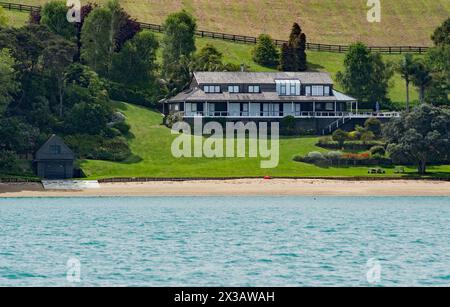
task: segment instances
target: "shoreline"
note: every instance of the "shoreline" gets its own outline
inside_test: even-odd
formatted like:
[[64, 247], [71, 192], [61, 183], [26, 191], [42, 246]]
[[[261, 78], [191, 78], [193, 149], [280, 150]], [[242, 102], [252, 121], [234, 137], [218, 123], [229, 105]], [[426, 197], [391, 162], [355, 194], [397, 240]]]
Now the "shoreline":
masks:
[[41, 183], [0, 183], [0, 198], [50, 197], [111, 197], [118, 196], [122, 197], [133, 196], [184, 196], [188, 197], [197, 196], [450, 196], [450, 182], [446, 181], [416, 180], [351, 181], [316, 179], [273, 179], [269, 180], [257, 179], [232, 179], [234, 180], [213, 181], [205, 180], [133, 182], [129, 183], [100, 183], [100, 188], [79, 191], [69, 190], [44, 190]]

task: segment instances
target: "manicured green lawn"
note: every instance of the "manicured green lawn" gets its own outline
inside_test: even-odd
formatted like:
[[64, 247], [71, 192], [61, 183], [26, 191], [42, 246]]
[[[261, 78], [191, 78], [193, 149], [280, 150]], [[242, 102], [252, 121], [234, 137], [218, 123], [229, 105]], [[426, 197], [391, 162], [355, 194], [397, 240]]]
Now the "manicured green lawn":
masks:
[[[133, 157], [129, 162], [119, 163], [100, 161], [81, 161], [81, 165], [86, 175], [91, 179], [118, 177], [184, 177], [188, 178], [197, 177], [261, 177], [267, 175], [277, 177], [298, 177], [367, 176], [368, 167], [340, 168], [322, 168], [307, 164], [295, 162], [291, 159], [298, 154], [304, 155], [312, 151], [327, 151], [315, 146], [317, 137], [283, 138], [280, 142], [280, 162], [278, 167], [274, 169], [260, 169], [260, 158], [222, 158], [218, 159], [198, 158], [191, 158], [175, 159], [171, 153], [171, 143], [176, 136], [172, 136], [170, 130], [162, 125], [162, 115], [145, 108], [123, 103], [117, 103], [118, 108], [127, 116], [134, 138], [130, 139], [130, 145], [133, 152], [137, 157]], [[433, 171], [450, 173], [450, 166], [436, 167]], [[387, 169], [388, 176], [395, 176], [392, 169]], [[407, 170], [413, 172], [416, 170]]]
[[26, 24], [29, 19], [29, 13], [16, 11], [13, 10], [11, 11], [5, 9], [6, 15], [7, 16], [9, 20], [9, 24], [10, 24], [15, 27], [20, 27]]

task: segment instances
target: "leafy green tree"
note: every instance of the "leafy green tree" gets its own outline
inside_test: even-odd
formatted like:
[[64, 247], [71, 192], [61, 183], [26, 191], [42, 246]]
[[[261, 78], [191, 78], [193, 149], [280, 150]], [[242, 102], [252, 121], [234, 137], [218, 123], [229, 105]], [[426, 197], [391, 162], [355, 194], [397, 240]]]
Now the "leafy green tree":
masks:
[[397, 70], [405, 81], [406, 89], [406, 111], [409, 112], [410, 110], [410, 96], [409, 89], [411, 81], [415, 71], [415, 64], [413, 56], [410, 54], [405, 54], [404, 56], [398, 65]]
[[351, 45], [345, 57], [344, 64], [344, 72], [337, 72], [337, 79], [347, 93], [362, 102], [374, 103], [378, 102], [389, 101], [387, 96], [389, 81], [393, 74], [391, 67], [383, 62], [381, 56], [378, 54], [372, 54], [368, 48], [363, 43], [356, 43]]
[[431, 70], [432, 80], [425, 94], [425, 102], [436, 105], [450, 105], [449, 95], [450, 91], [450, 45], [444, 46], [445, 45], [433, 48], [428, 51], [425, 59], [425, 63], [427, 67]]
[[332, 136], [333, 141], [338, 142], [338, 143], [341, 148], [343, 147], [346, 140], [348, 140], [348, 134], [347, 132], [342, 130], [343, 129], [339, 129], [335, 131], [334, 132]]
[[65, 126], [68, 133], [75, 134], [80, 134], [84, 133], [92, 135], [98, 135], [105, 131], [107, 127], [107, 124], [110, 118], [111, 114], [110, 110], [104, 105], [96, 103], [92, 103], [80, 102], [73, 107], [66, 115]]
[[76, 53], [76, 46], [72, 43], [66, 40], [60, 39], [55, 39], [49, 43], [49, 45], [45, 48], [43, 52], [43, 56], [44, 70], [48, 72], [50, 76], [54, 77], [57, 81], [59, 104], [59, 116], [63, 115], [64, 98], [65, 72], [69, 65], [73, 62], [73, 58]]
[[0, 120], [0, 140], [2, 140], [0, 143], [0, 150], [8, 150], [24, 154], [29, 153], [33, 153], [36, 149], [37, 142], [39, 135], [39, 129], [32, 126], [17, 117], [7, 117]]
[[414, 72], [412, 78], [414, 85], [418, 88], [419, 92], [420, 102], [423, 103], [425, 102], [425, 92], [427, 87], [431, 84], [432, 80], [432, 76], [430, 71], [423, 61], [416, 61]]
[[425, 174], [428, 164], [432, 162], [439, 162], [444, 159], [447, 159], [450, 151], [450, 115], [449, 111], [426, 104], [422, 104], [416, 108], [415, 112], [405, 113], [402, 118], [394, 119], [385, 125], [383, 131], [384, 137], [388, 145], [388, 152], [395, 163], [413, 163], [418, 166], [418, 170], [419, 174]]
[[11, 97], [19, 90], [20, 84], [17, 79], [18, 74], [15, 68], [16, 62], [11, 53], [9, 49], [1, 49], [0, 52], [0, 116], [14, 97]]
[[371, 58], [372, 60], [372, 69], [373, 69], [369, 85], [369, 95], [366, 100], [372, 103], [377, 102], [381, 103], [389, 101], [388, 95], [389, 93], [390, 81], [394, 74], [394, 65], [390, 62], [384, 62], [382, 56], [378, 53], [374, 53]]
[[193, 69], [201, 71], [220, 71], [224, 70], [224, 65], [222, 61], [224, 55], [216, 49], [213, 45], [207, 44], [194, 56], [193, 65]]
[[449, 45], [450, 45], [450, 18], [448, 18], [441, 26], [436, 29], [432, 36], [432, 39], [436, 46]]
[[163, 60], [162, 69], [164, 77], [176, 88], [180, 90], [186, 85], [189, 80], [189, 63], [192, 56], [196, 49], [195, 44], [195, 32], [197, 27], [196, 22], [192, 15], [183, 10], [183, 11], [169, 15], [163, 25], [164, 31], [164, 36], [162, 41], [163, 51]]
[[67, 21], [67, 13], [68, 9], [64, 1], [54, 0], [53, 1], [47, 2], [42, 9], [40, 22], [45, 25], [53, 32], [64, 37], [65, 38], [70, 40], [74, 40], [76, 35], [76, 30], [75, 25]]
[[257, 63], [263, 66], [270, 67], [276, 67], [279, 63], [280, 54], [278, 49], [273, 39], [269, 35], [265, 34], [261, 34], [258, 38], [258, 42], [256, 46], [252, 52], [253, 60]]
[[81, 35], [81, 43], [82, 47], [81, 52], [81, 58], [86, 63], [96, 72], [103, 77], [108, 77], [111, 69], [113, 55], [117, 48], [118, 44], [118, 35], [124, 22], [123, 16], [123, 11], [117, 0], [110, 0], [105, 7], [97, 7], [92, 10], [84, 20]]
[[8, 18], [4, 9], [0, 5], [0, 26], [7, 26], [8, 22], [9, 22], [9, 18]]
[[113, 58], [111, 72], [111, 80], [121, 83], [125, 85], [143, 87], [148, 86], [154, 80], [157, 68], [156, 59], [156, 53], [159, 47], [159, 43], [154, 34], [147, 31], [139, 33], [132, 39], [127, 42], [119, 53], [114, 53]]

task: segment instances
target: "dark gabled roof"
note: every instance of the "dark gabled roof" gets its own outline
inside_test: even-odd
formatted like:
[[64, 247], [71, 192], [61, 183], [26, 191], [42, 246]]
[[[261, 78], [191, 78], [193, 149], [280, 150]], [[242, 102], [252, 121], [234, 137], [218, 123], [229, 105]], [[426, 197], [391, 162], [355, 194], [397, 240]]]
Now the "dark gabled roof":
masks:
[[333, 81], [329, 74], [324, 72], [194, 72], [194, 77], [199, 85], [204, 84], [275, 84], [276, 80], [298, 80], [302, 83], [307, 84], [333, 84]]
[[[41, 147], [36, 153], [35, 157], [37, 161], [42, 160], [74, 160], [75, 156], [73, 152], [64, 142], [61, 138], [53, 134]], [[57, 145], [61, 147], [61, 154], [52, 154], [50, 148], [52, 145]]]

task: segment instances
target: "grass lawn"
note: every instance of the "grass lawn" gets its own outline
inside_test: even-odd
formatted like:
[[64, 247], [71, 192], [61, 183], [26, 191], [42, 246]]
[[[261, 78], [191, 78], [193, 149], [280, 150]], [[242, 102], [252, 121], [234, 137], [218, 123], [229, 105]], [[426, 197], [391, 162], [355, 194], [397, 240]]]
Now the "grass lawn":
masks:
[[[287, 39], [290, 28], [294, 22], [299, 22], [311, 42], [335, 44], [346, 44], [359, 40], [372, 45], [431, 45], [430, 35], [434, 29], [450, 15], [450, 0], [399, 0], [381, 1], [381, 23], [369, 23], [366, 16], [369, 9], [366, 0], [304, 0], [300, 1], [278, 0], [218, 0], [214, 1], [208, 0], [120, 0], [121, 5], [134, 17], [140, 21], [161, 24], [168, 14], [184, 9], [192, 13], [197, 19], [199, 28], [206, 30], [255, 36], [261, 33], [268, 33], [278, 39]], [[7, 0], [17, 3], [41, 5], [49, 0]], [[103, 3], [107, 0], [92, 0], [92, 2]], [[85, 3], [90, 1], [81, 1]]]
[[8, 17], [9, 23], [10, 24], [15, 27], [20, 27], [24, 25], [28, 22], [29, 18], [29, 13], [16, 11], [10, 11], [6, 9], [5, 10], [6, 16]]
[[[280, 162], [278, 167], [274, 169], [260, 169], [260, 158], [222, 158], [218, 159], [198, 158], [191, 158], [175, 159], [171, 153], [171, 142], [177, 136], [172, 136], [169, 129], [162, 125], [162, 115], [145, 108], [123, 103], [117, 103], [117, 107], [126, 115], [134, 138], [130, 138], [130, 147], [136, 156], [129, 161], [118, 163], [102, 161], [80, 161], [81, 166], [88, 178], [95, 179], [117, 177], [184, 177], [188, 178], [199, 177], [261, 177], [267, 175], [277, 177], [298, 177], [367, 176], [368, 167], [336, 168], [322, 168], [303, 163], [294, 162], [292, 158], [298, 154], [304, 155], [312, 151], [318, 151], [325, 152], [326, 150], [316, 147], [317, 137], [284, 138], [280, 140]], [[441, 172], [440, 176], [450, 176], [450, 166], [431, 168], [430, 171]], [[393, 174], [393, 169], [387, 169], [387, 176], [399, 176]], [[411, 174], [416, 171], [413, 169], [407, 169]], [[381, 175], [370, 175], [375, 177]]]

